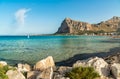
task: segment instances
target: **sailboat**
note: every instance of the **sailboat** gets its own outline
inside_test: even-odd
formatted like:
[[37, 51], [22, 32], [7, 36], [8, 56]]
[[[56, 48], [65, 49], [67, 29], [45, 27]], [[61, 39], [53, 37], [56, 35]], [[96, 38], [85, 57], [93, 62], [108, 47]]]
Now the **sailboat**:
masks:
[[29, 34], [27, 37], [28, 38], [30, 38]]

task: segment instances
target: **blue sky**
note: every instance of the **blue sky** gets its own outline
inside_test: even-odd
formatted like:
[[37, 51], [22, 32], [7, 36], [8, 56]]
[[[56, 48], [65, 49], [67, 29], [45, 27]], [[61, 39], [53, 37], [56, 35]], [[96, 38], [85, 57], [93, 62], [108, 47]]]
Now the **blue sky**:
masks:
[[55, 33], [60, 26], [60, 25], [64, 18], [68, 17], [72, 19], [77, 20], [83, 21], [91, 23], [97, 23], [111, 18], [114, 16], [120, 16], [120, 0], [0, 0], [0, 35], [8, 35], [27, 34], [48, 34]]

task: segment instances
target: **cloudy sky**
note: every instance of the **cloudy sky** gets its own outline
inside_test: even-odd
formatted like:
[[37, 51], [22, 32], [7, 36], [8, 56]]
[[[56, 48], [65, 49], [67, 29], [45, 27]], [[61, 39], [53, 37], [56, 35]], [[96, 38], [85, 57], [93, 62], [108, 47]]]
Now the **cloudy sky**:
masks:
[[84, 21], [92, 23], [97, 23], [101, 21], [106, 20], [114, 16], [120, 16], [120, 0], [0, 0], [0, 35], [9, 35], [28, 34], [48, 34], [56, 32], [62, 21], [65, 17], [68, 17], [73, 19], [76, 20]]

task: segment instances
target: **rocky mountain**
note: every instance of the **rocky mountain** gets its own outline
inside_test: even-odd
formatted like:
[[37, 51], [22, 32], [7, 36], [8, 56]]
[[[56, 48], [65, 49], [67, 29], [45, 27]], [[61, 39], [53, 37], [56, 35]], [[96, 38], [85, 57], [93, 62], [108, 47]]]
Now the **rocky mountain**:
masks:
[[105, 32], [116, 32], [120, 27], [120, 17], [115, 16], [110, 19], [106, 21], [103, 21], [99, 23], [95, 24], [91, 24], [86, 22], [76, 21], [69, 18], [65, 18], [61, 24], [61, 25], [57, 32], [55, 33], [70, 33], [75, 34], [88, 31], [96, 32], [100, 31]]

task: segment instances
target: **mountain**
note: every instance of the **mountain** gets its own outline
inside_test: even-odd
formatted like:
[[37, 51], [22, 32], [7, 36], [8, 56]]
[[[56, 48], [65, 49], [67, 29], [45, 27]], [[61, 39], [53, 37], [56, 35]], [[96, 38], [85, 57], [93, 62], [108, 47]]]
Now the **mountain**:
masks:
[[96, 32], [100, 32], [98, 31], [105, 32], [114, 32], [118, 31], [119, 28], [120, 30], [120, 17], [115, 16], [110, 19], [106, 21], [103, 21], [99, 23], [95, 24], [91, 24], [87, 22], [76, 21], [69, 18], [65, 18], [61, 24], [61, 25], [56, 33], [60, 34], [61, 33], [65, 33], [78, 34], [82, 32], [89, 32], [87, 31]]

